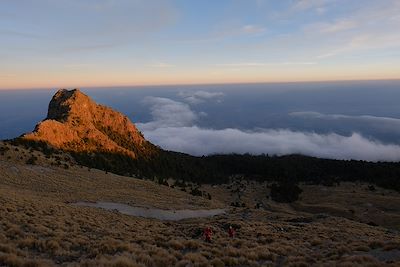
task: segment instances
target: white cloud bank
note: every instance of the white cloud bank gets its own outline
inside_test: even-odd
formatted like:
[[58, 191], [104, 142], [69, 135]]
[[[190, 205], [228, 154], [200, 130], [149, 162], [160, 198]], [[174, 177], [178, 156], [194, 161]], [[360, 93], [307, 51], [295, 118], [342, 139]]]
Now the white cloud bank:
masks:
[[355, 132], [350, 136], [344, 136], [333, 133], [329, 134], [321, 134], [305, 132], [298, 132], [285, 129], [263, 129], [255, 131], [246, 131], [238, 129], [207, 129], [196, 126], [195, 123], [200, 115], [191, 110], [189, 105], [169, 99], [152, 97], [145, 100], [150, 106], [153, 121], [145, 123], [138, 123], [137, 125], [147, 139], [165, 149], [182, 152], [199, 156], [220, 153], [244, 153], [259, 154], [266, 153], [272, 155], [301, 154], [325, 158], [338, 159], [353, 159], [373, 161], [400, 161], [400, 146], [393, 144], [384, 144], [377, 141], [368, 139]]
[[362, 124], [367, 126], [371, 129], [378, 129], [384, 132], [389, 132], [393, 134], [400, 134], [400, 119], [396, 118], [365, 115], [354, 116], [339, 114], [325, 114], [317, 112], [311, 111], [304, 111], [302, 112], [293, 112], [289, 114], [291, 116], [306, 119], [315, 119], [329, 121], [337, 121], [342, 123], [346, 123], [345, 122], [354, 124], [355, 123]]
[[301, 154], [325, 158], [340, 159], [356, 159], [372, 161], [396, 161], [400, 160], [400, 146], [383, 144], [375, 141], [369, 140], [356, 133], [349, 136], [343, 136], [335, 134], [321, 135], [322, 134], [297, 132], [282, 129], [251, 132], [244, 131], [237, 129], [227, 129], [217, 130], [200, 128], [196, 126], [189, 127], [170, 127], [158, 128], [151, 131], [145, 131], [144, 134], [150, 141], [168, 150], [178, 151], [198, 156], [219, 153], [243, 153], [260, 154], [265, 153], [277, 155], [296, 154]]
[[360, 120], [378, 122], [383, 123], [381, 122], [394, 123], [400, 126], [400, 119], [396, 118], [387, 117], [383, 117], [367, 115], [361, 115], [355, 116], [339, 114], [326, 114], [318, 112], [312, 111], [303, 111], [299, 112], [293, 112], [288, 115], [308, 118], [329, 119], [335, 120], [336, 119], [343, 119]]
[[184, 99], [184, 101], [189, 103], [192, 104], [197, 104], [205, 102], [214, 99], [218, 102], [220, 102], [222, 97], [224, 96], [224, 93], [220, 92], [197, 91], [196, 92], [184, 91], [183, 91], [178, 94]]
[[153, 121], [146, 123], [137, 123], [137, 126], [143, 131], [151, 131], [162, 128], [171, 127], [181, 127], [185, 126], [190, 125], [196, 120], [198, 115], [190, 109], [189, 105], [168, 98], [156, 97], [146, 97], [143, 102], [150, 106], [150, 111], [153, 118]]

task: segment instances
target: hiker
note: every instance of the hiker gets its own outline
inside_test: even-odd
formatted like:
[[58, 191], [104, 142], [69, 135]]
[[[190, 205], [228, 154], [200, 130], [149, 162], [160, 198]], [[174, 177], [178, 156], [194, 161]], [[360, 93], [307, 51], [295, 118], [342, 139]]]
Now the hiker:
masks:
[[203, 235], [204, 233], [205, 241], [210, 243], [211, 242], [212, 232], [212, 231], [210, 227], [206, 227], [204, 230]]
[[228, 233], [230, 238], [233, 238], [234, 237], [236, 233], [235, 229], [231, 226], [229, 226]]

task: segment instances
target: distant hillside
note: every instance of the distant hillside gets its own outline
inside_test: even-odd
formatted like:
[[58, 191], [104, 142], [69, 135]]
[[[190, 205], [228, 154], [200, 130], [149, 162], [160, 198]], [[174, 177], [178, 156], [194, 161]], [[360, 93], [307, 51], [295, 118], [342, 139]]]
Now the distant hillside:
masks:
[[330, 160], [296, 155], [278, 157], [265, 155], [256, 156], [250, 155], [215, 155], [204, 157], [196, 157], [185, 154], [163, 150], [147, 141], [136, 127], [126, 116], [107, 107], [97, 104], [79, 90], [60, 90], [55, 94], [50, 103], [47, 118], [38, 124], [33, 132], [14, 139], [13, 143], [40, 150], [47, 154], [60, 150], [70, 153], [79, 164], [128, 176], [157, 179], [161, 182], [168, 178], [183, 180], [189, 180], [201, 183], [219, 183], [228, 181], [232, 175], [239, 175], [253, 179], [294, 183], [302, 181], [313, 183], [321, 183], [329, 185], [343, 181], [365, 181], [376, 184], [386, 188], [400, 190], [400, 163], [376, 163], [361, 161]]

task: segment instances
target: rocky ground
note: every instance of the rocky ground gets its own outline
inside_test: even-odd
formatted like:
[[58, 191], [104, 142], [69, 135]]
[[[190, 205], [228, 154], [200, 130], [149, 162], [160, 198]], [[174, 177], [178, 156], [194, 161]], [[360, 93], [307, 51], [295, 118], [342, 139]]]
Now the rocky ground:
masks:
[[[0, 266], [153, 266], [400, 266], [400, 243], [399, 224], [400, 194], [379, 188], [374, 190], [363, 184], [344, 184], [333, 187], [302, 185], [303, 192], [300, 200], [292, 204], [279, 204], [268, 198], [268, 185], [236, 180], [230, 184], [214, 186], [208, 185], [199, 188], [210, 194], [211, 198], [191, 195], [182, 190], [130, 177], [124, 177], [76, 165], [67, 155], [60, 154], [47, 158], [38, 152], [32, 152], [22, 148], [0, 143]], [[101, 209], [75, 206], [70, 204], [77, 201], [95, 201], [99, 200], [166, 209], [199, 209], [226, 208], [227, 213], [216, 217], [175, 221], [164, 221], [135, 217]], [[201, 229], [209, 225], [215, 232], [211, 243], [204, 242]], [[230, 238], [226, 232], [230, 224], [238, 231], [234, 238]], [[231, 202], [240, 202], [245, 207], [232, 207]], [[29, 161], [34, 154], [37, 159]]]

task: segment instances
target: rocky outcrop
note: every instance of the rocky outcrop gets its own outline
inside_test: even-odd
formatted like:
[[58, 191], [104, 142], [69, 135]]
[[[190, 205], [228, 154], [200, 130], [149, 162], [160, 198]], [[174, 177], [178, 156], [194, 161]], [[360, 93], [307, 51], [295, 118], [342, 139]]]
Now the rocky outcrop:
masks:
[[23, 135], [22, 138], [29, 141], [43, 141], [58, 149], [74, 152], [103, 152], [122, 153], [133, 158], [140, 156], [148, 156], [155, 152], [157, 148], [146, 140], [140, 132], [130, 120], [124, 115], [105, 106], [95, 103], [91, 98], [84, 94], [78, 89], [70, 90], [60, 89], [53, 97], [49, 105], [47, 118], [39, 123], [35, 128], [33, 132]]

